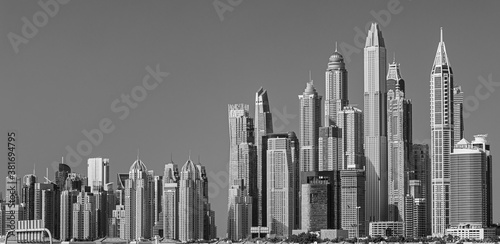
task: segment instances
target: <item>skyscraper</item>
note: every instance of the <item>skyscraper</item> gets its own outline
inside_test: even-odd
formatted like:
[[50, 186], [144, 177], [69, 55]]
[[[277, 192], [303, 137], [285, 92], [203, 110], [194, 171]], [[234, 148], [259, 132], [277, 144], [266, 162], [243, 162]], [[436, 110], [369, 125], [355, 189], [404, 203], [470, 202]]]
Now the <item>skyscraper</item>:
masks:
[[126, 216], [125, 223], [125, 239], [130, 240], [137, 240], [141, 238], [150, 238], [152, 233], [152, 221], [150, 218], [150, 212], [153, 207], [150, 203], [149, 200], [148, 177], [147, 169], [144, 163], [138, 158], [131, 166], [129, 170], [129, 177], [125, 182], [125, 212]]
[[387, 219], [388, 190], [387, 179], [387, 159], [386, 108], [386, 52], [384, 39], [377, 23], [373, 23], [368, 33], [364, 50], [364, 133], [365, 139], [364, 144], [366, 160], [366, 198], [365, 215], [367, 222], [376, 221], [382, 221]]
[[80, 192], [77, 197], [77, 201], [73, 205], [73, 211], [72, 218], [73, 216], [72, 225], [73, 223], [72, 229], [73, 233], [72, 237], [78, 240], [92, 240], [97, 236], [96, 229], [96, 202], [94, 194], [90, 192]]
[[454, 151], [451, 155], [451, 161], [450, 184], [450, 226], [457, 227], [462, 224], [467, 224], [484, 227], [490, 227], [492, 220], [491, 203], [491, 180], [492, 174], [491, 169], [492, 157], [486, 139], [486, 135], [476, 135], [474, 141], [470, 144], [465, 138], [456, 144]]
[[204, 222], [203, 203], [202, 188], [201, 173], [198, 168], [190, 158], [189, 158], [181, 169], [179, 183], [179, 228], [179, 240], [183, 242], [187, 242], [204, 238], [203, 237], [203, 226]]
[[301, 224], [300, 228], [305, 231], [319, 231], [322, 229], [341, 229], [340, 186], [340, 171], [332, 171], [300, 172], [301, 202]]
[[61, 241], [66, 241], [71, 239], [73, 234], [73, 204], [77, 202], [77, 197], [79, 194], [79, 192], [75, 190], [65, 190], [61, 192], [60, 201], [60, 237]]
[[446, 228], [449, 224], [449, 198], [450, 176], [450, 154], [453, 148], [453, 131], [454, 127], [453, 122], [453, 73], [449, 63], [441, 28], [441, 38], [437, 50], [430, 76], [431, 112], [431, 144], [430, 149], [431, 165], [432, 187], [432, 236], [441, 236], [445, 235]]
[[411, 161], [412, 143], [412, 111], [411, 100], [405, 99], [404, 86], [404, 81], [401, 77], [399, 68], [399, 64], [394, 61], [389, 67], [387, 79], [388, 90], [387, 97], [387, 129], [388, 151], [387, 157], [388, 161], [388, 221], [405, 221], [405, 196], [407, 195]]
[[351, 169], [361, 169], [365, 166], [364, 147], [363, 143], [364, 141], [364, 131], [363, 112], [355, 107], [347, 106], [338, 112], [338, 117], [337, 121], [339, 129], [341, 133], [341, 141], [338, 150], [340, 154], [339, 170]]
[[300, 171], [318, 171], [318, 143], [319, 127], [321, 127], [321, 103], [322, 97], [317, 94], [311, 79], [307, 84], [305, 89], [302, 95], [299, 95], [300, 103]]
[[454, 115], [453, 122], [454, 127], [453, 134], [454, 132], [453, 141], [453, 146], [464, 138], [464, 128], [463, 113], [463, 109], [464, 93], [461, 86], [455, 86], [453, 89], [453, 117]]
[[24, 220], [34, 220], [35, 206], [35, 185], [37, 182], [37, 177], [33, 174], [28, 174], [23, 177], [22, 193], [22, 197], [21, 201], [25, 206], [25, 213]]
[[[242, 199], [241, 197], [245, 198], [245, 205], [252, 204], [252, 200], [256, 193], [257, 180], [256, 149], [254, 142], [254, 121], [249, 115], [249, 106], [245, 104], [236, 104], [232, 105], [228, 105], [229, 129], [230, 141], [229, 177], [228, 212], [228, 237], [233, 240], [236, 240], [247, 237], [250, 233], [250, 228], [252, 224], [252, 220], [245, 218], [253, 216], [245, 214], [236, 220], [238, 214], [234, 205]], [[243, 236], [235, 236], [236, 230], [240, 228], [236, 226], [246, 226], [242, 233], [238, 232]]]
[[337, 50], [337, 45], [335, 51], [330, 57], [328, 65], [325, 75], [326, 83], [325, 96], [325, 105], [324, 126], [326, 127], [337, 124], [337, 112], [349, 104], [348, 97], [348, 74], [345, 65], [343, 57]]
[[89, 158], [88, 161], [87, 178], [88, 176], [88, 184], [91, 188], [91, 192], [95, 192], [104, 190], [104, 186], [109, 182], [109, 159], [105, 158]]
[[55, 182], [59, 189], [60, 190], [62, 191], [63, 188], [67, 177], [70, 172], [71, 174], [71, 168], [67, 165], [63, 163], [60, 163], [58, 167], [58, 171], [55, 172]]
[[365, 222], [365, 192], [365, 169], [348, 169], [340, 171], [341, 185], [341, 229], [348, 230], [350, 238], [355, 237], [365, 236], [368, 222]]
[[254, 220], [254, 226], [266, 226], [267, 222], [266, 218], [267, 216], [267, 210], [266, 206], [267, 202], [266, 197], [267, 192], [266, 183], [266, 149], [262, 145], [266, 145], [263, 141], [263, 136], [273, 132], [272, 115], [270, 111], [269, 102], [267, 93], [268, 92], [261, 87], [256, 93], [255, 104], [255, 136], [257, 155], [257, 196], [254, 200], [255, 204], [254, 209], [257, 216]]
[[295, 185], [296, 177], [295, 173], [296, 162], [293, 157], [291, 141], [287, 132], [282, 134], [273, 134], [268, 136], [267, 149], [267, 197], [267, 206], [268, 212], [267, 225], [271, 234], [282, 237], [286, 237], [290, 236], [295, 226], [295, 204], [296, 194]]
[[342, 129], [340, 129], [336, 126], [331, 126], [327, 127], [319, 127], [318, 152], [318, 159], [319, 157], [318, 170], [321, 171], [337, 171], [341, 169], [341, 162], [343, 154], [341, 150], [342, 134]]
[[415, 171], [415, 179], [420, 181], [420, 186], [421, 198], [425, 198], [425, 202], [421, 201], [420, 200], [419, 205], [425, 205], [425, 216], [420, 217], [425, 221], [423, 224], [425, 227], [424, 236], [432, 234], [431, 233], [431, 176], [430, 172], [431, 170], [429, 152], [429, 145], [425, 144], [412, 144], [413, 169], [411, 169]]
[[179, 178], [177, 166], [173, 161], [166, 163], [164, 169], [163, 182], [163, 223], [164, 233], [163, 237], [169, 239], [178, 239], [178, 193], [179, 195], [178, 186], [178, 182]]

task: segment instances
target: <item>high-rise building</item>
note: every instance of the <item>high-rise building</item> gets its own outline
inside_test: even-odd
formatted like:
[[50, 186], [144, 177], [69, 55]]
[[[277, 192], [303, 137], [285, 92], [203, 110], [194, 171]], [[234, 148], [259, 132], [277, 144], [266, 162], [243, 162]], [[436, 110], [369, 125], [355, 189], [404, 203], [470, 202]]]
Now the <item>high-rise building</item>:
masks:
[[35, 184], [37, 181], [37, 177], [33, 174], [28, 174], [23, 177], [22, 193], [22, 197], [21, 202], [25, 207], [25, 212], [24, 220], [34, 220], [35, 206]]
[[388, 221], [405, 221], [405, 196], [407, 195], [410, 170], [411, 166], [412, 138], [412, 109], [411, 100], [405, 99], [404, 86], [404, 81], [401, 77], [399, 68], [399, 64], [394, 61], [389, 67], [387, 78], [387, 84], [388, 88], [387, 97], [387, 137], [388, 151], [387, 155], [388, 167]]
[[203, 190], [201, 172], [195, 163], [189, 158], [181, 169], [179, 183], [179, 205], [178, 203], [179, 211], [178, 215], [179, 217], [179, 240], [183, 242], [189, 242], [203, 238], [204, 217], [203, 206]]
[[464, 93], [461, 86], [455, 86], [453, 89], [453, 117], [454, 115], [453, 122], [454, 129], [453, 132], [453, 146], [464, 138], [464, 128], [463, 111]]
[[291, 141], [288, 133], [275, 134], [268, 135], [267, 148], [267, 207], [268, 211], [267, 226], [269, 228], [270, 234], [285, 238], [291, 236], [293, 230], [295, 226], [295, 203], [296, 195], [295, 184], [296, 178], [295, 171], [296, 165], [292, 153]]
[[163, 224], [163, 237], [167, 239], [178, 239], [178, 206], [179, 192], [178, 185], [179, 175], [177, 165], [172, 161], [164, 165], [166, 166], [164, 167], [163, 184]]
[[331, 126], [327, 127], [319, 127], [318, 150], [318, 171], [336, 171], [341, 169], [341, 162], [343, 154], [341, 150], [342, 134], [342, 129], [340, 129], [336, 126]]
[[154, 175], [152, 184], [153, 186], [153, 197], [152, 197], [154, 209], [153, 212], [153, 219], [154, 223], [161, 221], [159, 220], [163, 221], [163, 219], [161, 215], [162, 211], [162, 205], [163, 185], [163, 179], [162, 181], [163, 176], [155, 176]]
[[359, 169], [363, 168], [365, 164], [364, 149], [364, 131], [363, 112], [358, 108], [350, 106], [345, 106], [342, 110], [338, 112], [337, 124], [341, 133], [341, 142], [338, 150], [340, 155], [339, 170], [351, 169]]
[[333, 125], [337, 125], [337, 113], [344, 107], [348, 105], [348, 73], [345, 67], [343, 56], [338, 52], [336, 46], [335, 52], [330, 56], [328, 66], [325, 75], [326, 82], [325, 97], [325, 105], [324, 126], [327, 127]]
[[71, 169], [67, 164], [61, 163], [58, 166], [58, 171], [55, 172], [55, 183], [58, 187], [58, 189], [62, 191], [63, 190], [65, 185], [66, 179], [69, 173], [71, 173]]
[[[228, 212], [228, 238], [232, 240], [238, 240], [242, 238], [246, 238], [250, 233], [250, 228], [252, 224], [251, 218], [252, 214], [245, 214], [236, 221], [237, 216], [233, 215], [237, 212], [234, 204], [241, 201], [241, 197], [245, 198], [245, 205], [248, 205], [248, 199], [252, 205], [253, 197], [256, 197], [257, 179], [256, 148], [254, 144], [254, 121], [249, 115], [249, 105], [243, 104], [236, 104], [232, 105], [228, 105], [229, 129], [230, 141], [229, 177]], [[247, 226], [242, 231], [241, 236], [235, 236], [237, 232], [236, 229], [241, 229], [240, 226]], [[249, 216], [251, 219], [244, 219]], [[241, 221], [246, 223], [240, 223]]]
[[147, 179], [149, 178], [145, 164], [138, 157], [137, 159], [130, 168], [129, 173], [129, 177], [125, 182], [125, 212], [126, 216], [125, 223], [125, 239], [130, 240], [137, 240], [141, 238], [150, 238], [152, 233], [152, 221], [150, 218], [150, 212], [152, 209], [149, 199], [150, 199]]
[[409, 190], [405, 198], [405, 206], [404, 227], [405, 225], [404, 236], [407, 237], [415, 237], [413, 238], [423, 237], [427, 236], [427, 222], [426, 203], [426, 199], [422, 197], [422, 185], [420, 180], [409, 180]]
[[228, 222], [228, 237], [230, 236], [232, 240], [238, 240], [243, 239], [249, 237], [251, 233], [252, 213], [252, 198], [248, 195], [247, 190], [244, 189], [242, 180], [238, 181], [240, 182], [236, 181], [229, 189], [229, 193], [232, 197], [229, 203], [231, 207], [228, 214], [229, 215]]
[[430, 155], [431, 161], [432, 191], [432, 236], [444, 236], [449, 222], [449, 199], [450, 177], [450, 154], [453, 148], [453, 131], [454, 127], [453, 122], [453, 73], [449, 63], [441, 28], [441, 38], [437, 50], [430, 76], [431, 124], [431, 136]]
[[270, 109], [267, 91], [261, 87], [256, 93], [255, 102], [255, 134], [257, 162], [257, 195], [254, 199], [254, 212], [258, 216], [252, 221], [257, 222], [252, 225], [255, 226], [266, 226], [267, 222], [267, 210], [266, 206], [267, 202], [266, 193], [267, 195], [266, 180], [266, 152], [267, 148], [263, 147], [266, 145], [263, 141], [263, 136], [273, 132], [273, 125], [272, 116]]
[[362, 237], [366, 235], [367, 226], [367, 222], [365, 222], [365, 188], [365, 169], [348, 169], [340, 171], [341, 187], [341, 228], [348, 231], [350, 238], [357, 237]]
[[308, 231], [319, 231], [322, 229], [341, 229], [340, 186], [340, 171], [319, 171], [315, 172], [300, 172], [301, 194], [301, 230]]
[[72, 229], [73, 233], [72, 238], [79, 240], [93, 240], [97, 236], [96, 229], [96, 208], [95, 197], [93, 193], [89, 192], [80, 192], [77, 197], [77, 201], [73, 205], [73, 211], [72, 218], [73, 216], [72, 225]]
[[48, 182], [44, 183], [35, 183], [35, 220], [42, 220], [45, 227], [46, 228], [51, 231], [53, 238], [59, 239], [60, 224], [59, 219], [60, 221], [60, 196], [59, 191], [56, 184], [52, 182]]
[[91, 188], [91, 192], [102, 191], [104, 187], [109, 181], [109, 159], [105, 158], [89, 158], [88, 161], [87, 178], [88, 176], [88, 184]]
[[366, 196], [365, 217], [367, 222], [378, 221], [383, 221], [387, 219], [388, 196], [387, 169], [387, 141], [386, 98], [386, 52], [384, 39], [377, 23], [373, 23], [368, 33], [364, 50], [364, 143], [366, 162]]
[[486, 140], [486, 135], [476, 135], [474, 140], [470, 144], [465, 138], [456, 144], [454, 151], [451, 155], [451, 161], [450, 184], [450, 226], [455, 227], [464, 224], [468, 224], [476, 226], [488, 227], [492, 224], [491, 199], [491, 182], [492, 174], [491, 169], [492, 157], [490, 153], [490, 146]]
[[300, 103], [300, 167], [300, 171], [306, 172], [309, 171], [318, 171], [318, 143], [319, 127], [321, 127], [321, 103], [322, 97], [317, 94], [311, 79], [307, 84], [305, 89], [302, 95], [299, 95]]
[[424, 201], [420, 201], [419, 205], [425, 205], [425, 217], [421, 217], [423, 218], [425, 229], [423, 236], [431, 235], [431, 178], [430, 172], [431, 170], [429, 152], [429, 145], [425, 144], [412, 144], [412, 157], [413, 169], [410, 169], [415, 172], [414, 179], [419, 180], [420, 182], [420, 190], [421, 194], [420, 198], [426, 199]]
[[71, 239], [73, 235], [73, 204], [77, 203], [79, 192], [75, 190], [65, 190], [61, 192], [60, 199], [60, 237], [61, 241], [67, 241]]

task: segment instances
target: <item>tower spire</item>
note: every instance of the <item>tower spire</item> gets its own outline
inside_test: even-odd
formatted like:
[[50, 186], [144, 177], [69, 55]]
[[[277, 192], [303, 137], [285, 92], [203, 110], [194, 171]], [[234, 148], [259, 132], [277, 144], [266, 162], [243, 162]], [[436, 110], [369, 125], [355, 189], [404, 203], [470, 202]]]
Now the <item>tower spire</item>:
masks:
[[137, 152], [137, 161], [139, 161], [139, 154], [140, 152], [138, 147]]
[[36, 164], [34, 164], [33, 173], [33, 175], [36, 175]]
[[443, 29], [444, 28], [440, 27], [440, 42], [443, 42]]
[[335, 43], [335, 52], [337, 52], [337, 40]]
[[191, 150], [189, 150], [188, 162], [189, 161], [191, 161]]
[[395, 51], [393, 54], [393, 63], [395, 63]]

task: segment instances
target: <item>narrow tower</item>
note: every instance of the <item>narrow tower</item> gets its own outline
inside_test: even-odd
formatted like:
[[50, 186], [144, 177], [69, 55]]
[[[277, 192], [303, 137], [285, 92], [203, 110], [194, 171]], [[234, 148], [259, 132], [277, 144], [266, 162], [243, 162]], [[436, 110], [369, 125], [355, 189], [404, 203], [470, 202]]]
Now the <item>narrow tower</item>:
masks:
[[373, 23], [368, 33], [364, 50], [364, 134], [365, 138], [364, 145], [366, 160], [366, 200], [365, 211], [366, 224], [373, 221], [383, 221], [387, 219], [388, 190], [387, 175], [387, 168], [386, 105], [386, 52], [384, 39], [377, 23]]
[[337, 50], [336, 46], [335, 52], [330, 56], [327, 69], [325, 75], [325, 83], [326, 87], [325, 92], [325, 104], [324, 109], [325, 113], [324, 118], [324, 127], [328, 127], [332, 125], [337, 125], [337, 114], [343, 107], [348, 105], [348, 74], [345, 65], [343, 57]]
[[318, 171], [318, 146], [319, 128], [321, 125], [321, 101], [322, 97], [318, 95], [311, 79], [307, 84], [305, 89], [302, 95], [299, 95], [300, 103], [300, 145], [300, 171]]
[[432, 236], [444, 236], [446, 229], [449, 224], [449, 200], [450, 178], [450, 154], [453, 148], [453, 73], [449, 63], [445, 46], [443, 39], [443, 33], [441, 28], [441, 36], [430, 75], [431, 113], [431, 140], [430, 153], [431, 157], [432, 203]]
[[266, 149], [264, 145], [262, 136], [266, 135], [273, 132], [272, 115], [270, 111], [267, 91], [261, 87], [256, 93], [255, 102], [255, 136], [257, 155], [257, 196], [254, 200], [254, 210], [257, 214], [257, 218], [254, 219], [254, 226], [266, 226], [267, 222], [266, 218], [267, 214], [266, 199], [267, 190], [266, 185]]

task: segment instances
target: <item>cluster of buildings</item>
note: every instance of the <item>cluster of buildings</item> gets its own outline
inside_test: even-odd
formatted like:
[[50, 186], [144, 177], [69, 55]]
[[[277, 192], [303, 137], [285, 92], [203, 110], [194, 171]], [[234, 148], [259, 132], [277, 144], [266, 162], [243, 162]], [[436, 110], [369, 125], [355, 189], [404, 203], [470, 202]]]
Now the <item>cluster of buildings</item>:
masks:
[[397, 62], [387, 63], [385, 42], [378, 24], [374, 23], [368, 32], [364, 50], [364, 106], [363, 110], [348, 102], [348, 73], [343, 57], [337, 50], [330, 56], [325, 75], [325, 98], [318, 94], [311, 78], [300, 96], [300, 130], [298, 136], [293, 132], [274, 133], [267, 91], [261, 88], [256, 92], [254, 117], [250, 116], [249, 104], [232, 104], [228, 106], [230, 145], [227, 237], [233, 241], [253, 237], [285, 237], [304, 232], [333, 233], [334, 236], [359, 237], [371, 235], [416, 237], [454, 235], [466, 238], [472, 233], [486, 233], [473, 238], [482, 239], [491, 234], [492, 215], [491, 156], [485, 135], [477, 135], [472, 143], [464, 139], [463, 108], [463, 90], [453, 82], [453, 74], [447, 55], [442, 33], [430, 75], [431, 123], [431, 144], [412, 144], [412, 101], [406, 97], [407, 90]]
[[[109, 181], [109, 158], [88, 158], [88, 168], [86, 176], [71, 172], [71, 168], [63, 163], [59, 164], [59, 169], [55, 174], [55, 181], [51, 181], [47, 175], [44, 181], [39, 181], [35, 173], [16, 179], [17, 190], [14, 195], [14, 205], [2, 200], [0, 215], [1, 221], [0, 234], [5, 235], [7, 231], [17, 229], [17, 222], [25, 220], [37, 222], [37, 226], [47, 228], [55, 239], [63, 241], [90, 241], [105, 237], [113, 237], [131, 241], [148, 240], [157, 237], [184, 242], [202, 240], [216, 239], [215, 215], [208, 200], [208, 181], [204, 165], [194, 163], [190, 157], [180, 170], [174, 162], [165, 163], [163, 175], [155, 175], [153, 170], [148, 170], [144, 162], [138, 158], [130, 167], [129, 173], [118, 174], [116, 183]], [[7, 187], [12, 179], [7, 176]], [[112, 188], [115, 183], [117, 188]]]

